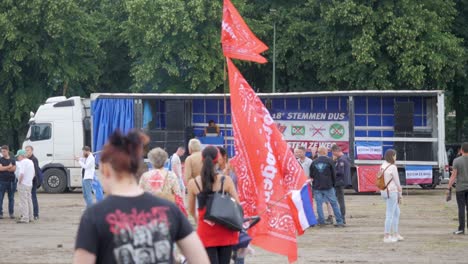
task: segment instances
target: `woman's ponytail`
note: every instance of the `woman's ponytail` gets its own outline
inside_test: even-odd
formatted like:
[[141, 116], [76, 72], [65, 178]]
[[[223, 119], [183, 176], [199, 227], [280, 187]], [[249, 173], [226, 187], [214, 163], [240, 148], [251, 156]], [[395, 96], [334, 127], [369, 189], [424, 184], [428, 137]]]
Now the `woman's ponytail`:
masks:
[[203, 190], [207, 192], [212, 191], [213, 185], [214, 184], [216, 175], [215, 166], [217, 162], [218, 154], [218, 150], [217, 148], [212, 146], [208, 146], [202, 151], [203, 164], [201, 172], [201, 177], [203, 188]]

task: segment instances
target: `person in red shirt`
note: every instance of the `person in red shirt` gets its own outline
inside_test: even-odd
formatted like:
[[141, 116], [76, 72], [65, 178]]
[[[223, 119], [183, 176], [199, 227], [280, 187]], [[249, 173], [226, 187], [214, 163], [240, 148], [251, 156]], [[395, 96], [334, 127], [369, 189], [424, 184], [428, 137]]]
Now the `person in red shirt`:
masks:
[[[193, 217], [198, 225], [197, 232], [208, 254], [211, 264], [229, 264], [232, 253], [232, 246], [237, 244], [239, 239], [239, 232], [231, 230], [221, 225], [205, 220], [206, 206], [207, 201], [210, 194], [221, 191], [221, 182], [222, 174], [216, 172], [216, 166], [219, 155], [218, 148], [211, 146], [207, 146], [202, 153], [203, 164], [200, 176], [190, 180], [188, 184], [188, 200], [189, 212]], [[230, 196], [239, 202], [238, 194], [237, 194], [233, 180], [229, 177], [225, 177], [224, 184], [224, 191], [230, 194]], [[198, 202], [198, 218], [195, 212], [195, 198]]]

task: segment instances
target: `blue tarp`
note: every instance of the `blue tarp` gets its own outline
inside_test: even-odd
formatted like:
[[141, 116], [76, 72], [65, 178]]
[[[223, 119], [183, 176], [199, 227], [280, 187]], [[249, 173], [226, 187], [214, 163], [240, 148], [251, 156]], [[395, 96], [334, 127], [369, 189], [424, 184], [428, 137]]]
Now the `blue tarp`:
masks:
[[[134, 101], [131, 99], [98, 99], [92, 103], [93, 129], [93, 152], [100, 152], [103, 146], [112, 132], [119, 128], [122, 133], [126, 133], [134, 127]], [[99, 153], [96, 156], [96, 161], [98, 161]]]
[[143, 128], [148, 128], [149, 124], [153, 119], [153, 117], [150, 103], [147, 101], [144, 102], [143, 119]]

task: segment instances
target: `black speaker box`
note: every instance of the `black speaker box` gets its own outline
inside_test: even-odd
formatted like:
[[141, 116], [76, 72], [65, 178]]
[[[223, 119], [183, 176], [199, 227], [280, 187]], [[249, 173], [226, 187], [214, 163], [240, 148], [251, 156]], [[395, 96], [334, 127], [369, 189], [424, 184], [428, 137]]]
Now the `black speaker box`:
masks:
[[414, 127], [413, 123], [414, 117], [414, 103], [412, 102], [397, 102], [395, 103], [394, 114], [394, 128], [395, 132], [412, 132]]
[[182, 131], [185, 130], [185, 126], [186, 122], [185, 117], [186, 117], [185, 110], [185, 102], [180, 100], [174, 100], [169, 101], [166, 101], [166, 129], [169, 130], [178, 130]]
[[[395, 142], [395, 150], [397, 153], [397, 160], [416, 161], [433, 161], [433, 144], [430, 142]], [[406, 157], [404, 156], [406, 151]]]
[[166, 141], [166, 131], [162, 130], [150, 130], [152, 131], [148, 131], [147, 133], [150, 138], [150, 141], [155, 141], [162, 142]]
[[169, 156], [173, 155], [177, 150], [179, 146], [183, 146], [183, 142], [167, 142], [166, 145], [165, 149]]
[[186, 134], [185, 131], [167, 131], [166, 140], [168, 143], [173, 142], [185, 142], [186, 138]]

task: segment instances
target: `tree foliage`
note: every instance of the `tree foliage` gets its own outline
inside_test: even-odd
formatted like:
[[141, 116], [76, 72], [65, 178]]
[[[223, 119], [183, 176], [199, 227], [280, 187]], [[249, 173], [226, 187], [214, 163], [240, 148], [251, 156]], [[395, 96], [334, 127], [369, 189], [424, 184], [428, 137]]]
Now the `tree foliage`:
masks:
[[442, 89], [447, 87], [447, 83], [453, 79], [456, 71], [463, 63], [463, 50], [460, 39], [453, 35], [450, 30], [456, 11], [453, 4], [449, 1], [406, 0], [358, 1], [344, 0], [346, 1], [309, 1], [310, 10], [315, 10], [319, 14], [313, 14], [315, 26], [310, 37], [317, 69], [318, 80], [335, 89]]
[[130, 53], [134, 60], [131, 73], [134, 78], [133, 90], [177, 91], [194, 90], [209, 92], [223, 83], [223, 58], [220, 47], [220, 31], [222, 8], [221, 1], [188, 0], [180, 1], [152, 0], [130, 0], [125, 2], [129, 15], [128, 19], [124, 24], [123, 36], [127, 40], [130, 47]]
[[[27, 125], [28, 113], [35, 110], [47, 97], [55, 95], [74, 95], [87, 96], [92, 92], [202, 92], [223, 91], [224, 65], [220, 41], [220, 29], [222, 13], [222, 1], [188, 0], [4, 0], [0, 2], [0, 122], [0, 139], [18, 144]], [[272, 85], [273, 25], [276, 25], [276, 64], [277, 90], [282, 92], [293, 91], [361, 89], [446, 89], [451, 107], [457, 112], [457, 138], [460, 139], [466, 110], [464, 101], [467, 97], [466, 62], [468, 0], [271, 0], [232, 0], [255, 34], [271, 48], [264, 53], [270, 63], [262, 65], [244, 62], [236, 62], [255, 90], [269, 93]]]
[[27, 122], [29, 111], [34, 109], [47, 97], [55, 93], [66, 92], [77, 94], [85, 94], [87, 88], [97, 85], [97, 81], [100, 75], [99, 62], [103, 55], [99, 45], [96, 24], [91, 15], [83, 11], [77, 1], [57, 0], [35, 0], [31, 1], [19, 0], [5, 0], [0, 2], [0, 83], [1, 91], [0, 134], [3, 140], [11, 142], [18, 141], [18, 131], [24, 130]]

